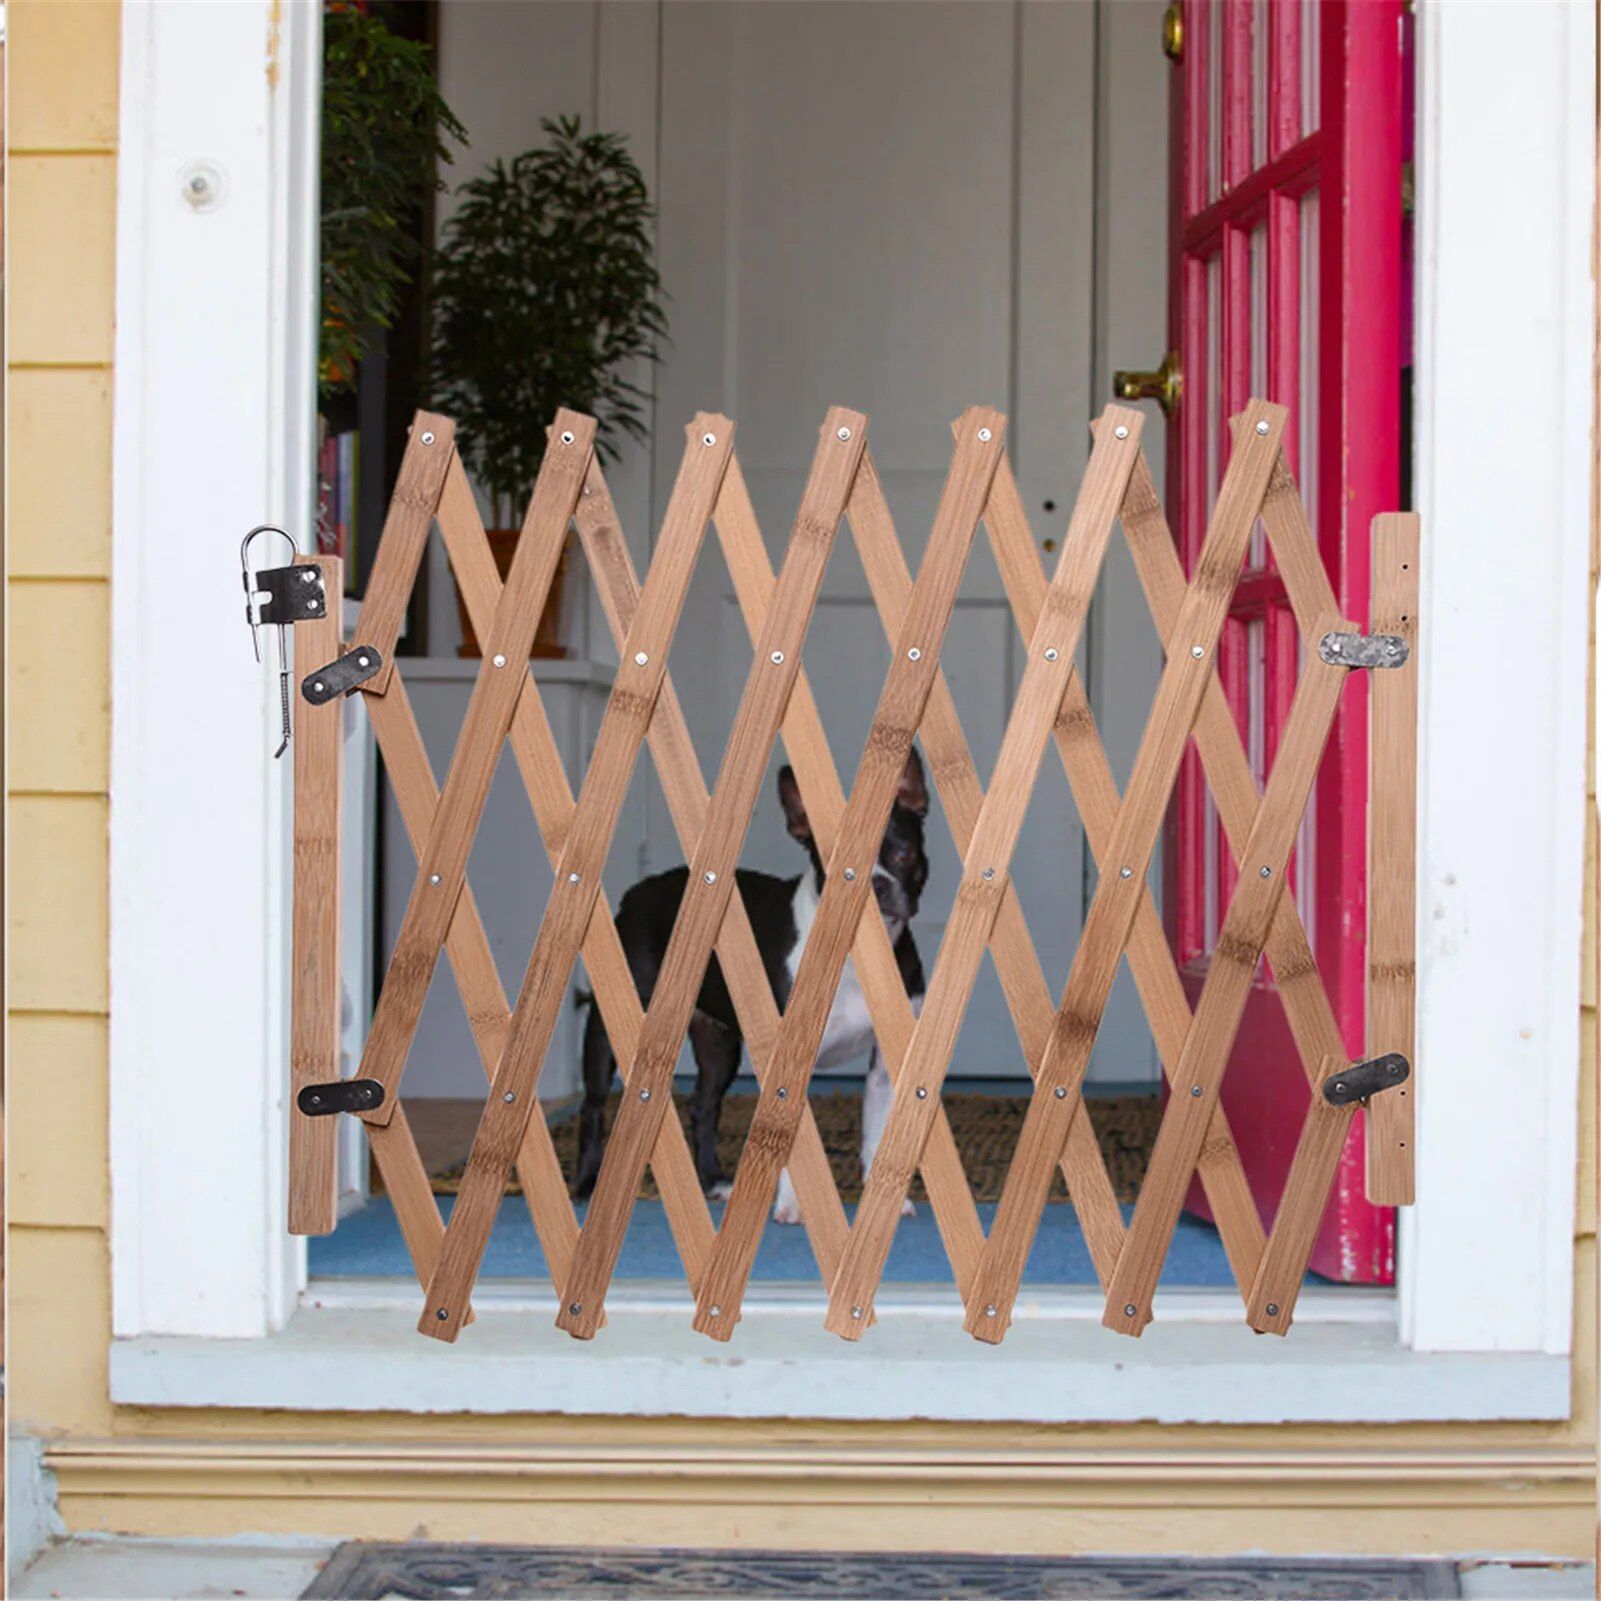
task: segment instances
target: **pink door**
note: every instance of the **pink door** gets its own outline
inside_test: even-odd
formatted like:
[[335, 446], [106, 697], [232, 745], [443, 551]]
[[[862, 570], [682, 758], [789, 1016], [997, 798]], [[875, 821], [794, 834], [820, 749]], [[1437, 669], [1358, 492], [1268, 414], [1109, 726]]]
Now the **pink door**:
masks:
[[[1360, 623], [1367, 621], [1370, 517], [1399, 504], [1401, 353], [1402, 18], [1400, 0], [1183, 0], [1174, 81], [1170, 339], [1183, 378], [1170, 429], [1170, 502], [1185, 563], [1193, 563], [1230, 446], [1226, 419], [1255, 394], [1290, 408], [1287, 447], [1343, 610]], [[1367, 702], [1362, 675], [1353, 675], [1321, 770], [1292, 879], [1350, 1054], [1363, 1053]], [[1276, 1210], [1309, 1093], [1267, 963], [1263, 964], [1224, 1085], [1223, 1100], [1264, 1218]], [[1293, 615], [1259, 527], [1223, 639], [1218, 666], [1259, 781], [1272, 763], [1295, 683], [1300, 645]], [[1194, 999], [1234, 883], [1233, 861], [1192, 748], [1178, 790], [1167, 848], [1170, 931]], [[1394, 1214], [1363, 1199], [1363, 1121], [1357, 1119], [1311, 1265], [1342, 1282], [1386, 1283], [1394, 1278]], [[1207, 1213], [1198, 1185], [1190, 1206]]]

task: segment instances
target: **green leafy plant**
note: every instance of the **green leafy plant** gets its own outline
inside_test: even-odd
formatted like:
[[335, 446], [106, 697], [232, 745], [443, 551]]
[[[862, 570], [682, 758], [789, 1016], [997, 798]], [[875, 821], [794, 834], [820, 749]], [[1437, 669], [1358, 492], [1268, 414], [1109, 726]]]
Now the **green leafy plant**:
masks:
[[466, 142], [466, 132], [437, 89], [429, 48], [392, 33], [377, 10], [335, 3], [325, 11], [321, 165], [321, 322], [319, 378], [324, 394], [350, 387], [374, 327], [391, 327], [418, 251], [405, 226], [429, 188], [443, 189], [435, 164], [453, 160], [448, 140]]
[[456, 190], [461, 203], [444, 227], [431, 276], [433, 402], [459, 422], [458, 445], [478, 482], [493, 498], [495, 518], [505, 527], [529, 495], [545, 449], [547, 427], [559, 405], [586, 411], [597, 418], [597, 450], [612, 459], [621, 436], [644, 438], [646, 393], [627, 376], [635, 362], [656, 359], [654, 345], [667, 331], [649, 231], [654, 215], [644, 179], [619, 135], [582, 132], [578, 117], [542, 121], [548, 144], [491, 166]]

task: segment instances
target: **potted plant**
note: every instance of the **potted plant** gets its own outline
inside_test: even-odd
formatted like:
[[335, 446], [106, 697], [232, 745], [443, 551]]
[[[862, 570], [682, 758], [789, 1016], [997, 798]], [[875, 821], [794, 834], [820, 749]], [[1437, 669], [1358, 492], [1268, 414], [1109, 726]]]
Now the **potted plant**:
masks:
[[[642, 175], [619, 135], [583, 132], [577, 116], [541, 122], [548, 143], [505, 162], [498, 159], [456, 191], [461, 202], [442, 230], [432, 278], [432, 369], [435, 404], [459, 423], [458, 446], [473, 477], [491, 502], [491, 540], [503, 575], [508, 570], [518, 535], [517, 523], [543, 458], [548, 424], [560, 405], [588, 412], [597, 419], [597, 450], [603, 460], [615, 458], [620, 437], [644, 438], [646, 392], [631, 380], [640, 359], [656, 360], [655, 342], [667, 334], [650, 234], [654, 213]], [[565, 655], [558, 636], [561, 574], [558, 570], [533, 649], [535, 655]], [[460, 606], [464, 656], [480, 653], [465, 610]]]

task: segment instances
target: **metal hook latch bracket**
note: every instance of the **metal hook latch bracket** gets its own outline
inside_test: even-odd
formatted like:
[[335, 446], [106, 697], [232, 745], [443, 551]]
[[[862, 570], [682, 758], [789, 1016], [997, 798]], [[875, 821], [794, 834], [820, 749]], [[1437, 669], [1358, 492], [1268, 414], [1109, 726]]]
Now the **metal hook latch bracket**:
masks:
[[1375, 1094], [1402, 1084], [1410, 1077], [1410, 1065], [1404, 1055], [1392, 1052], [1368, 1060], [1357, 1062], [1325, 1079], [1322, 1088], [1323, 1097], [1332, 1106], [1345, 1106], [1359, 1103], [1364, 1104]]
[[258, 602], [255, 620], [263, 625], [280, 625], [321, 618], [326, 615], [328, 601], [320, 569], [311, 565], [298, 565], [261, 570], [247, 579], [247, 588], [252, 594], [265, 593]]
[[1354, 633], [1330, 631], [1319, 640], [1318, 650], [1320, 659], [1326, 664], [1356, 669], [1398, 668], [1406, 664], [1411, 652], [1410, 641], [1399, 635]]
[[308, 674], [301, 682], [301, 694], [312, 705], [325, 704], [340, 695], [352, 693], [358, 686], [378, 673], [383, 665], [382, 654], [371, 646], [357, 645], [344, 655]]

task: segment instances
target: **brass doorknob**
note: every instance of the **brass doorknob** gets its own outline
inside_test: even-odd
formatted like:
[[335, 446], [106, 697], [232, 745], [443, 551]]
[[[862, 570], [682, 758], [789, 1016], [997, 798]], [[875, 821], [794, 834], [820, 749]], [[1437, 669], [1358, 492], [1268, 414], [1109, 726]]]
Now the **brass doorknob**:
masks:
[[1113, 389], [1116, 397], [1123, 400], [1155, 399], [1166, 416], [1171, 416], [1181, 396], [1182, 379], [1177, 352], [1169, 351], [1158, 369], [1153, 371], [1119, 370], [1113, 373]]

